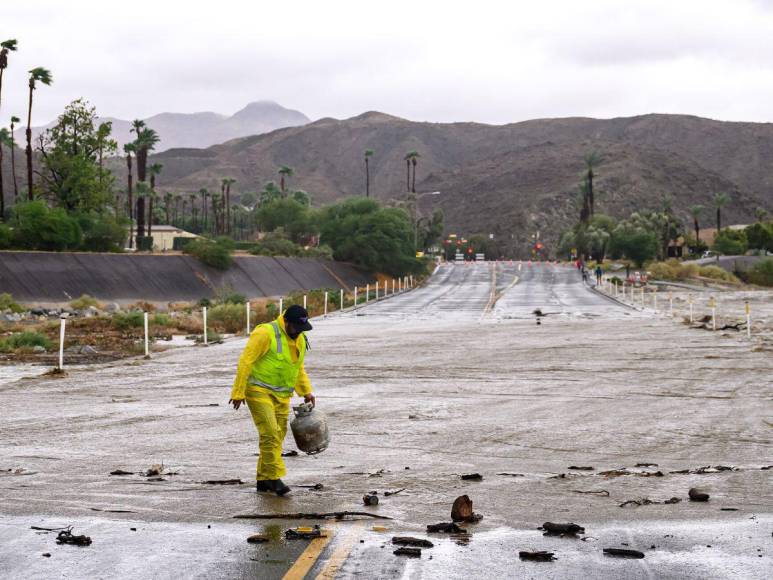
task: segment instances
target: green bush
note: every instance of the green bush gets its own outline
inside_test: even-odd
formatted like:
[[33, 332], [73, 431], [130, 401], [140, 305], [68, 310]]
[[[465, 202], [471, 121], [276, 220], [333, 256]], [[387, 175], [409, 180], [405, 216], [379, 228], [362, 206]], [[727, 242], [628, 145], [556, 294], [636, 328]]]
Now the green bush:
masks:
[[155, 313], [150, 321], [151, 324], [157, 326], [164, 326], [164, 327], [172, 325], [172, 321], [171, 317], [165, 314], [161, 313]]
[[20, 348], [31, 348], [36, 346], [40, 346], [48, 350], [52, 347], [52, 342], [48, 337], [40, 333], [32, 331], [24, 331], [12, 335], [4, 339], [0, 340], [0, 352], [10, 352]]
[[0, 224], [0, 249], [8, 249], [12, 247], [13, 243], [13, 230], [8, 226], [4, 224]]
[[246, 297], [241, 294], [233, 292], [224, 296], [221, 301], [226, 304], [240, 304], [242, 305], [246, 303]]
[[67, 214], [63, 208], [55, 208], [51, 209], [42, 201], [25, 202], [14, 206], [14, 215], [18, 225], [14, 231], [15, 245], [20, 248], [38, 250], [58, 251], [77, 248], [81, 244], [82, 232], [77, 220]]
[[748, 278], [751, 283], [763, 286], [773, 286], [773, 258], [766, 258], [759, 261], [748, 271]]
[[97, 252], [121, 252], [128, 237], [128, 222], [120, 221], [110, 214], [101, 215], [85, 214], [78, 217], [78, 221], [83, 233], [82, 250]]
[[748, 250], [748, 244], [745, 232], [742, 230], [735, 230], [725, 229], [720, 232], [714, 240], [713, 249], [717, 252], [724, 255], [742, 255]]
[[136, 237], [136, 247], [137, 251], [153, 251], [153, 237], [151, 236]]
[[118, 312], [113, 315], [112, 322], [115, 327], [121, 330], [126, 330], [132, 328], [144, 327], [144, 313], [140, 311], [131, 311], [129, 312]]
[[231, 249], [228, 244], [221, 240], [215, 241], [200, 238], [186, 245], [184, 249], [184, 253], [192, 255], [205, 264], [221, 270], [227, 270], [232, 263]]
[[84, 310], [92, 306], [99, 307], [99, 302], [93, 297], [87, 294], [83, 294], [78, 298], [70, 302], [70, 306], [74, 309], [79, 310]]
[[245, 307], [241, 304], [225, 303], [227, 304], [220, 304], [209, 309], [207, 318], [209, 326], [219, 331], [230, 333], [236, 333], [245, 328], [246, 322], [246, 317]]
[[755, 249], [773, 251], [773, 222], [767, 223], [755, 223], [744, 229], [747, 239], [749, 249]]
[[26, 309], [14, 300], [11, 294], [7, 293], [2, 293], [0, 296], [0, 311], [6, 310], [10, 310], [11, 312], [18, 313], [24, 312]]
[[173, 251], [184, 251], [186, 246], [197, 238], [185, 237], [173, 237]]
[[279, 308], [277, 304], [272, 302], [266, 305], [266, 315], [272, 319], [272, 320], [276, 319], [279, 315]]

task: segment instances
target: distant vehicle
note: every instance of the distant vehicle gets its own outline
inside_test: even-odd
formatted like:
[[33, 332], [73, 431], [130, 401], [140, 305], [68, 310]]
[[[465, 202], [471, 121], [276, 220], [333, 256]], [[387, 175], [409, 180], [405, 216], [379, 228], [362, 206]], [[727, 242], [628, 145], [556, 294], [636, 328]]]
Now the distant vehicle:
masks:
[[705, 250], [707, 251], [704, 251], [701, 257], [704, 258], [709, 258], [716, 257], [719, 255], [715, 252], [710, 250]]

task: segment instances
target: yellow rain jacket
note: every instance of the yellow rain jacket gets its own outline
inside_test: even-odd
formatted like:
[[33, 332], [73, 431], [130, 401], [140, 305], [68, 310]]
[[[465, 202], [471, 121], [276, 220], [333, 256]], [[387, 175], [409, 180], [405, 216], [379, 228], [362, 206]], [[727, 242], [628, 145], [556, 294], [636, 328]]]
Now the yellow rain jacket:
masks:
[[311, 384], [303, 366], [306, 348], [306, 339], [302, 332], [294, 341], [286, 334], [283, 313], [274, 322], [257, 326], [253, 331], [239, 360], [231, 395], [232, 400], [245, 400], [259, 434], [259, 456], [256, 475], [256, 480], [272, 480], [282, 478], [286, 473], [282, 456], [282, 443], [286, 435], [289, 412], [289, 403], [293, 390], [301, 397], [311, 393]]

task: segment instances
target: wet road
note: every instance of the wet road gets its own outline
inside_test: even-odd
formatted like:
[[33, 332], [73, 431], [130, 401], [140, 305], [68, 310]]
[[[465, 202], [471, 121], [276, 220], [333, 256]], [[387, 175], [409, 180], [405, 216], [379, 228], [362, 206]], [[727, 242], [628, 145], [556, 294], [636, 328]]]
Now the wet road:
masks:
[[[771, 567], [771, 470], [759, 469], [771, 462], [771, 356], [738, 338], [691, 330], [666, 319], [624, 308], [588, 290], [570, 266], [515, 264], [444, 265], [424, 288], [315, 323], [307, 367], [334, 436], [331, 446], [323, 455], [287, 458], [290, 485], [323, 483], [323, 491], [297, 488], [289, 499], [257, 496], [249, 486], [210, 486], [205, 479], [252, 478], [257, 444], [248, 415], [227, 409], [228, 387], [243, 340], [79, 371], [66, 379], [8, 381], [0, 385], [2, 403], [0, 469], [26, 469], [20, 475], [0, 474], [0, 560], [11, 577], [146, 577], [150, 567], [155, 577], [279, 577], [309, 560], [309, 577], [456, 578], [466, 577], [629, 578], [762, 578]], [[363, 510], [392, 517], [393, 521], [325, 523], [333, 540], [314, 557], [313, 546], [280, 540], [283, 528], [309, 522], [233, 520], [233, 514], [343, 510]], [[448, 521], [452, 501], [468, 493], [484, 521], [471, 526], [468, 544], [435, 535], [419, 561], [392, 555], [391, 535], [425, 536], [425, 524]], [[51, 534], [37, 533], [28, 526], [56, 527], [70, 524], [95, 538], [91, 548], [57, 547]], [[544, 537], [535, 528], [545, 521], [574, 521], [586, 527], [587, 541]], [[111, 470], [139, 471], [162, 461], [178, 474], [154, 482], [138, 475], [111, 478]], [[603, 556], [601, 549], [623, 545], [646, 552], [645, 560], [618, 560]], [[551, 564], [519, 562], [518, 550], [551, 549], [559, 559]], [[363, 492], [403, 489], [374, 508], [361, 508]], [[700, 474], [669, 473], [709, 465], [733, 465], [739, 470]], [[712, 495], [709, 503], [686, 502], [687, 488], [700, 485]], [[661, 501], [681, 497], [681, 503], [620, 508], [619, 504], [631, 499]], [[264, 530], [275, 538], [267, 545], [247, 545], [245, 537]], [[461, 473], [482, 473], [480, 482], [461, 481]], [[537, 326], [533, 309], [547, 314]], [[570, 466], [594, 467], [592, 471], [570, 470]]]

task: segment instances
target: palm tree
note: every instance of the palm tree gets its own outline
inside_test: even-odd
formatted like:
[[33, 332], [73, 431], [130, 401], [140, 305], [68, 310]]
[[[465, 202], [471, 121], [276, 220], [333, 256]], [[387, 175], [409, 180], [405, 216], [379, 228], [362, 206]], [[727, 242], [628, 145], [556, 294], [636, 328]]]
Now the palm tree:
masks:
[[225, 215], [226, 223], [226, 233], [231, 233], [231, 210], [230, 189], [231, 185], [237, 181], [232, 178], [226, 178], [222, 181], [225, 185], [225, 201], [226, 211]]
[[152, 226], [154, 214], [153, 206], [156, 198], [155, 185], [156, 176], [160, 175], [163, 165], [159, 163], [154, 163], [149, 167], [148, 171], [150, 175], [150, 190], [151, 190], [148, 214], [148, 237], [152, 237]]
[[5, 221], [5, 195], [3, 177], [3, 146], [12, 147], [12, 141], [7, 128], [0, 128], [0, 221]]
[[15, 125], [21, 121], [18, 117], [12, 115], [10, 124], [11, 154], [11, 165], [12, 177], [14, 192], [14, 197], [15, 203], [18, 203], [19, 197], [17, 179], [16, 175], [15, 152], [15, 144], [14, 131]]
[[179, 227], [180, 219], [180, 210], [179, 205], [182, 200], [183, 196], [179, 193], [173, 194], [174, 200], [174, 218], [175, 225]]
[[600, 156], [594, 151], [585, 156], [584, 159], [587, 171], [586, 173], [587, 189], [588, 203], [589, 217], [592, 218], [595, 213], [595, 200], [593, 188], [594, 167], [600, 163]]
[[212, 230], [215, 235], [218, 235], [220, 232], [220, 203], [223, 198], [223, 194], [215, 192], [210, 196], [212, 207], [212, 220], [213, 226]]
[[174, 198], [172, 192], [166, 192], [164, 195], [164, 205], [165, 221], [167, 225], [171, 225], [170, 212], [171, 214], [171, 204]]
[[210, 195], [209, 191], [205, 188], [201, 188], [198, 193], [202, 198], [202, 203], [203, 225], [202, 232], [206, 233], [208, 226], [208, 198]]
[[281, 165], [278, 171], [280, 175], [280, 189], [283, 194], [285, 191], [285, 179], [290, 177], [295, 173], [291, 167], [285, 165]]
[[8, 65], [8, 53], [17, 50], [17, 39], [9, 39], [4, 41], [0, 42], [0, 103], [1, 105], [2, 93], [2, 84], [3, 74]]
[[695, 238], [696, 242], [696, 246], [700, 246], [700, 233], [699, 218], [704, 210], [704, 206], [700, 205], [694, 205], [689, 208], [689, 212], [693, 219], [694, 224]]
[[[157, 134], [153, 129], [145, 128], [142, 121], [135, 120], [133, 124], [135, 128], [131, 129], [137, 133], [137, 137], [134, 143], [136, 150], [138, 184], [146, 181], [147, 165], [148, 154], [155, 146], [159, 142], [159, 138]], [[137, 235], [140, 239], [145, 236], [145, 198], [138, 196], [137, 201]]]
[[369, 173], [369, 158], [374, 155], [374, 151], [371, 149], [366, 149], [364, 153], [365, 166], [366, 172], [366, 197], [369, 197], [370, 184]]
[[730, 202], [730, 196], [725, 193], [716, 193], [713, 199], [713, 203], [716, 209], [716, 215], [717, 235], [719, 235], [721, 228], [721, 208], [725, 205]]
[[184, 196], [181, 195], [180, 197], [182, 201], [182, 223], [183, 227], [186, 227], [185, 222], [185, 217], [186, 211], [187, 201]]
[[34, 196], [33, 191], [33, 178], [32, 133], [31, 127], [32, 117], [33, 94], [38, 82], [48, 86], [53, 82], [51, 73], [46, 69], [41, 67], [37, 67], [29, 70], [29, 90], [28, 113], [26, 133], [26, 137], [27, 143], [26, 147], [27, 167], [28, 193], [29, 200], [33, 200]]
[[[104, 178], [103, 171], [103, 159], [105, 147], [108, 145], [108, 141], [112, 128], [112, 121], [101, 122], [96, 133], [97, 138], [98, 160], [98, 164], [100, 172], [99, 175], [99, 183], [102, 187]], [[115, 142], [111, 142], [110, 146], [115, 147]]]
[[[405, 156], [405, 158], [407, 169], [407, 191], [412, 191], [410, 192], [415, 193], [415, 176], [417, 161], [420, 156], [418, 152], [414, 150], [410, 150]], [[411, 184], [411, 165], [413, 168], [413, 178]]]
[[197, 214], [195, 202], [197, 197], [197, 193], [189, 193], [190, 204], [191, 208], [191, 214], [192, 222], [191, 229], [195, 231], [197, 226], [197, 220], [196, 222]]
[[132, 155], [136, 150], [134, 143], [125, 143], [123, 148], [126, 155], [127, 173], [127, 192], [128, 214], [130, 224], [129, 235], [129, 247], [133, 249], [133, 221], [134, 217], [133, 202], [133, 186], [132, 163]]

